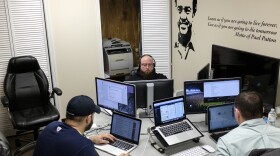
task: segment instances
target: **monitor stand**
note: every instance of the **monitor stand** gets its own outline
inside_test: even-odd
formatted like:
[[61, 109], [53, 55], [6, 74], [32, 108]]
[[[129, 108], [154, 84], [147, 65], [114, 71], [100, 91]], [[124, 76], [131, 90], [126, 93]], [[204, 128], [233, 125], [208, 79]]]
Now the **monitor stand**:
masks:
[[153, 116], [152, 117], [153, 113], [153, 109], [154, 93], [154, 84], [152, 83], [148, 83], [146, 84], [147, 86], [147, 107], [145, 112], [140, 112], [139, 114], [139, 118], [152, 118]]

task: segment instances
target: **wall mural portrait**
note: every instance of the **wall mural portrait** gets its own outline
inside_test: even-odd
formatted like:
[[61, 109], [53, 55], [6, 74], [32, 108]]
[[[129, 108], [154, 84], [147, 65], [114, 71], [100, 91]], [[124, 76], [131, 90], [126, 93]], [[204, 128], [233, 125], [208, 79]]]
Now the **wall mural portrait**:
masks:
[[175, 43], [174, 47], [176, 51], [180, 54], [181, 58], [186, 60], [188, 56], [189, 52], [195, 52], [195, 48], [192, 42], [192, 38], [193, 32], [192, 28], [193, 24], [193, 19], [195, 18], [195, 14], [197, 10], [197, 0], [175, 0], [175, 5], [178, 15], [179, 18], [177, 22], [178, 30], [178, 39]]

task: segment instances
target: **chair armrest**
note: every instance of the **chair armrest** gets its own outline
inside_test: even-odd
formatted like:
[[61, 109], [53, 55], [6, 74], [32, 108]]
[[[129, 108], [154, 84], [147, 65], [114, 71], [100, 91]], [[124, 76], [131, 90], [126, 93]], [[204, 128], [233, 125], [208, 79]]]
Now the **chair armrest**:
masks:
[[2, 96], [1, 99], [1, 103], [2, 103], [4, 107], [8, 107], [9, 105], [9, 101], [7, 97], [6, 96]]
[[57, 94], [59, 96], [63, 95], [62, 94], [62, 90], [60, 88], [54, 87], [53, 90], [53, 92]]
[[62, 90], [60, 88], [54, 87], [52, 92], [50, 98], [53, 98], [54, 97], [54, 93], [59, 96], [63, 95], [62, 94]]

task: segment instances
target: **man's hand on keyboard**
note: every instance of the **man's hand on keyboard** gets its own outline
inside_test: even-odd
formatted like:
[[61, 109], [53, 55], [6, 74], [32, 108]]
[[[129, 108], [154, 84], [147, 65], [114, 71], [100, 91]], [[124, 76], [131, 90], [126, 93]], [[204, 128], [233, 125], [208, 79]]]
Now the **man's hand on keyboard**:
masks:
[[91, 136], [89, 139], [94, 142], [94, 143], [98, 145], [103, 144], [107, 144], [111, 141], [113, 142], [115, 141], [115, 137], [112, 135], [108, 133], [102, 133], [104, 134], [94, 135], [96, 136]]

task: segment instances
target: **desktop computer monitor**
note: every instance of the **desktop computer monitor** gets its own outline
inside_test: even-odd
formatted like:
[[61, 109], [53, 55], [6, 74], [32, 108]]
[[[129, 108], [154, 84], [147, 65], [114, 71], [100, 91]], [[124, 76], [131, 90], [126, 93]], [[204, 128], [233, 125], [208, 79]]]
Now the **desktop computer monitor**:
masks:
[[197, 74], [197, 80], [205, 79], [209, 79], [210, 73], [210, 64], [209, 63], [205, 65]]
[[128, 84], [107, 79], [97, 78], [96, 76], [95, 80], [96, 86], [96, 91], [97, 103], [100, 107], [121, 113], [131, 116], [136, 117], [136, 115], [135, 92], [136, 94], [135, 86], [131, 84]]
[[219, 78], [242, 77], [242, 90], [256, 91], [260, 93], [263, 97], [264, 111], [265, 116], [271, 109], [275, 107], [276, 101], [278, 84], [279, 74], [279, 67], [280, 63], [279, 58], [275, 58], [257, 54], [256, 52], [252, 51], [245, 51], [217, 45], [212, 45], [211, 64], [211, 69], [213, 69], [213, 78]]
[[129, 81], [125, 81], [126, 83], [133, 84], [136, 86], [136, 102], [137, 108], [147, 108], [147, 105], [152, 105], [152, 103], [149, 103], [148, 97], [147, 94], [149, 90], [147, 86], [147, 84], [153, 84], [153, 95], [152, 100], [151, 102], [162, 99], [167, 98], [173, 97], [174, 86], [174, 82], [173, 79], [156, 79], [154, 80], [147, 80]]
[[235, 78], [231, 78], [209, 79], [201, 80], [189, 81], [185, 81], [184, 84], [184, 96], [185, 100], [186, 112], [187, 114], [202, 113], [206, 113], [207, 111], [208, 106], [212, 106], [222, 104], [233, 102], [234, 102], [235, 97], [240, 93], [241, 89], [241, 80], [240, 76]]

